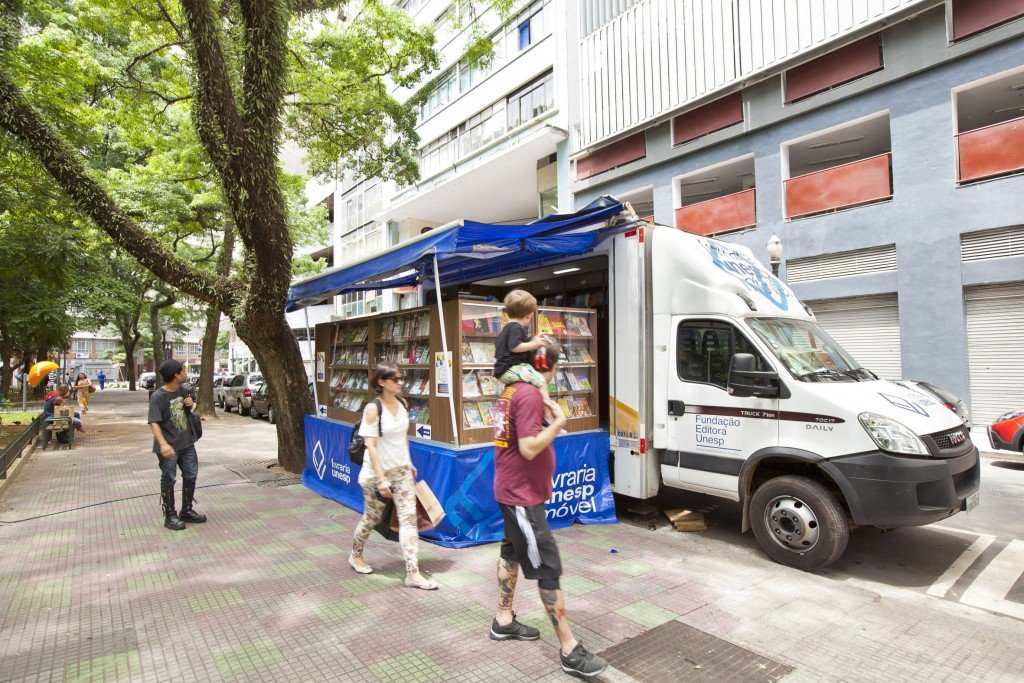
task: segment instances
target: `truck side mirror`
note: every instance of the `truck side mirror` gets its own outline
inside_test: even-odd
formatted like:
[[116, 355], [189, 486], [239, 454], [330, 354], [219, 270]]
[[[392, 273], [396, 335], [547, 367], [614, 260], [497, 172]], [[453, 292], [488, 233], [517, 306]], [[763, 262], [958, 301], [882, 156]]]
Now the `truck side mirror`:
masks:
[[756, 358], [750, 353], [735, 353], [731, 359], [727, 386], [727, 390], [731, 395], [739, 397], [760, 397], [773, 398], [779, 396], [779, 377], [777, 372], [771, 371], [756, 371]]

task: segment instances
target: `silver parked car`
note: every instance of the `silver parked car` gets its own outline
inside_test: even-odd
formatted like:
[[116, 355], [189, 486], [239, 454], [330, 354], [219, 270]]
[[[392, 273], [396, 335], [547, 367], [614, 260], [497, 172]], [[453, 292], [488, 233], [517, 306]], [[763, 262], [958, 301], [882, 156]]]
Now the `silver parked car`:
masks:
[[224, 403], [222, 407], [227, 411], [236, 410], [239, 415], [247, 415], [251, 409], [253, 392], [256, 386], [263, 382], [263, 376], [259, 373], [246, 374], [242, 373], [233, 376], [228, 382], [224, 392]]

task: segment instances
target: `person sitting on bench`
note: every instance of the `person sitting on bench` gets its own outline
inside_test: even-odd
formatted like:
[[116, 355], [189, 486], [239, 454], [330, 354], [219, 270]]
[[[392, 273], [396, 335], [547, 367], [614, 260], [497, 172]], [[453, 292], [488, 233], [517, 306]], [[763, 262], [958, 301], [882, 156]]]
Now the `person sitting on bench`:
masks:
[[[53, 418], [55, 406], [64, 406], [70, 394], [70, 387], [66, 385], [60, 385], [55, 394], [50, 394], [46, 401], [44, 402], [43, 411], [47, 419]], [[84, 428], [82, 423], [80, 413], [74, 412], [72, 421], [74, 426], [77, 431], [84, 432]]]

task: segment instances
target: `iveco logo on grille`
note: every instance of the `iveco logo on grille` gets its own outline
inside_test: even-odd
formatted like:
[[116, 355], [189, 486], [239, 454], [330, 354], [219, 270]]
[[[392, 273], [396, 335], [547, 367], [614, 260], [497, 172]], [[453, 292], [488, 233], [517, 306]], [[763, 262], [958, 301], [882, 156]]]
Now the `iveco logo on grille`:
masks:
[[957, 431], [950, 434], [949, 437], [952, 446], [954, 446], [962, 444], [968, 439], [964, 431]]

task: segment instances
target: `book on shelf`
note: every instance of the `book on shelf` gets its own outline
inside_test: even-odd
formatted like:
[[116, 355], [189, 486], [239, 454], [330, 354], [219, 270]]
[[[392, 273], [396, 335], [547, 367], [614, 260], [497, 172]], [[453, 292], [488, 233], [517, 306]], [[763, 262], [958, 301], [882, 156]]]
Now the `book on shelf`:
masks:
[[549, 322], [552, 330], [552, 334], [558, 336], [566, 336], [566, 326], [562, 315], [557, 313], [549, 313], [548, 316]]
[[494, 364], [495, 345], [484, 342], [470, 342], [470, 345], [474, 364]]
[[409, 406], [408, 413], [408, 418], [410, 422], [415, 423], [417, 417], [421, 409], [421, 406], [417, 404], [414, 404]]
[[574, 400], [574, 413], [576, 417], [588, 417], [592, 415], [588, 399], [585, 397], [576, 397]]
[[582, 362], [587, 363], [594, 363], [594, 358], [590, 353], [588, 349], [584, 348], [581, 353]]
[[503, 324], [501, 321], [501, 313], [497, 311], [487, 316], [488, 331], [495, 334], [499, 333]]
[[464, 426], [467, 428], [477, 428], [485, 426], [481, 417], [480, 413], [474, 404], [467, 404], [463, 406], [464, 420]]
[[480, 386], [481, 394], [485, 396], [497, 396], [500, 392], [501, 383], [489, 372], [481, 372], [478, 377]]
[[462, 392], [464, 398], [472, 398], [481, 396], [480, 387], [477, 378], [476, 373], [470, 372], [463, 376], [462, 381]]
[[592, 333], [586, 320], [586, 316], [580, 315], [581, 316], [576, 316], [577, 324], [580, 336], [587, 337], [591, 337]]
[[467, 341], [464, 341], [461, 346], [461, 363], [473, 363], [473, 353], [471, 343]]
[[537, 334], [542, 335], [550, 335], [554, 334], [550, 318], [550, 314], [540, 313], [537, 316]]
[[576, 375], [580, 385], [581, 389], [587, 391], [591, 390], [591, 384], [589, 380], [589, 374], [581, 373]]
[[474, 334], [476, 330], [474, 322], [472, 317], [463, 317], [461, 321], [461, 330], [463, 334]]
[[476, 404], [484, 426], [493, 426], [494, 420], [493, 422], [492, 411], [495, 403], [488, 401], [483, 401]]
[[575, 412], [574, 407], [569, 403], [569, 399], [563, 396], [557, 398], [557, 402], [564, 414], [568, 417], [573, 417]]
[[564, 371], [564, 374], [569, 386], [571, 391], [582, 391], [582, 386], [578, 378], [574, 372], [570, 371]]
[[330, 388], [333, 389], [337, 389], [341, 383], [343, 378], [343, 373], [334, 372], [331, 379]]
[[429, 406], [427, 405], [423, 405], [417, 417], [416, 424], [428, 424], [430, 419]]
[[562, 370], [558, 370], [555, 374], [554, 377], [556, 384], [556, 390], [562, 392], [569, 391], [569, 383], [566, 376], [566, 372]]

